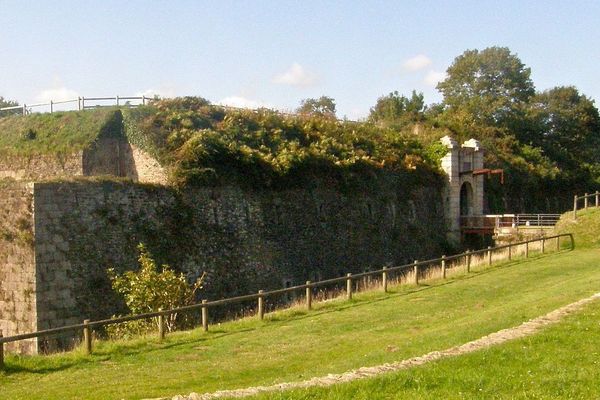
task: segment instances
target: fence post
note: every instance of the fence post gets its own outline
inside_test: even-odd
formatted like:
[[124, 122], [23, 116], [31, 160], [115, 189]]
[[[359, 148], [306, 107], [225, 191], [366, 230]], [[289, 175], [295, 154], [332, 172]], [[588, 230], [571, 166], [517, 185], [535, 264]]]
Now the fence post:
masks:
[[258, 298], [258, 311], [259, 319], [262, 320], [264, 319], [264, 295], [263, 297], [264, 290], [259, 290], [258, 293], [259, 297]]
[[120, 101], [118, 94], [116, 97], [116, 105], [119, 106], [120, 104], [119, 103], [119, 99]]
[[24, 115], [28, 114], [27, 113], [27, 111], [26, 104], [23, 104], [22, 113]]
[[471, 263], [472, 255], [470, 250], [467, 250], [467, 254], [466, 257], [467, 259], [467, 263], [466, 267], [467, 273], [470, 273]]
[[446, 256], [442, 254], [441, 261], [442, 278], [445, 279], [446, 279]]
[[81, 97], [78, 97], [78, 109], [80, 112], [82, 108], [81, 105], [81, 99], [82, 101]]
[[511, 260], [512, 258], [512, 244], [509, 244], [508, 247], [508, 260]]
[[542, 237], [541, 242], [541, 253], [543, 254], [545, 251], [545, 237]]
[[142, 97], [142, 105], [145, 105], [146, 103], [146, 98], [144, 94]]
[[387, 267], [383, 267], [382, 278], [382, 284], [384, 293], [387, 293], [388, 279], [387, 281], [388, 276], [387, 275]]
[[[159, 339], [161, 342], [164, 338], [165, 336], [165, 323], [164, 316], [162, 313], [158, 315], [159, 333]], [[162, 308], [159, 308], [159, 312], [162, 312]]]
[[584, 209], [587, 210], [588, 206], [588, 193], [585, 193], [584, 196]]
[[307, 286], [306, 289], [306, 304], [307, 310], [311, 310], [312, 308], [312, 289], [311, 282], [310, 280], [305, 282]]
[[490, 246], [487, 247], [488, 251], [488, 265], [491, 266], [492, 264], [492, 247]]
[[529, 242], [528, 240], [525, 244], [525, 257], [528, 258], [529, 256]]
[[50, 113], [53, 113], [53, 102], [54, 101], [50, 100]]
[[202, 300], [201, 316], [202, 322], [202, 327], [204, 332], [208, 332], [208, 307], [206, 306], [207, 300]]
[[346, 286], [346, 291], [347, 299], [350, 300], [352, 299], [352, 275], [351, 273], [347, 273]]
[[598, 207], [599, 205], [599, 193], [597, 190], [595, 193], [595, 207]]
[[[4, 343], [0, 343], [0, 370], [4, 368]], [[0, 330], [0, 339], [3, 338], [3, 332], [4, 331]]]
[[418, 260], [415, 260], [414, 263], [414, 283], [415, 285], [419, 285], [419, 275]]
[[560, 251], [560, 236], [557, 236], [556, 239], [556, 250], [557, 252]]
[[90, 320], [86, 318], [83, 322], [84, 326], [83, 331], [84, 344], [85, 348], [85, 353], [89, 356], [92, 352], [92, 338], [91, 331], [89, 325]]
[[577, 195], [574, 195], [574, 204], [573, 208], [574, 218], [575, 220], [577, 217], [577, 199], [578, 201]]

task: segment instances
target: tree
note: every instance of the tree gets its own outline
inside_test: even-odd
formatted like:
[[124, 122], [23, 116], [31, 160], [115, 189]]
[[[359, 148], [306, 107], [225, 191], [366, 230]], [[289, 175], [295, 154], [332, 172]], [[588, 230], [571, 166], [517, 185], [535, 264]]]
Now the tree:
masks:
[[[18, 106], [18, 102], [10, 100], [5, 99], [4, 97], [0, 96], [0, 108]], [[17, 109], [15, 110], [8, 110], [0, 111], [0, 117], [6, 116], [8, 115], [19, 114], [23, 113], [21, 109]]]
[[468, 50], [456, 58], [452, 64], [447, 70], [447, 78], [438, 84], [437, 88], [442, 92], [446, 109], [451, 113], [466, 114], [475, 124], [512, 128], [514, 124], [519, 122], [523, 106], [535, 93], [534, 86], [530, 78], [530, 68], [526, 68], [519, 58], [506, 47], [492, 47], [481, 50]]
[[528, 119], [530, 126], [526, 136], [521, 140], [528, 141], [542, 148], [545, 152], [564, 166], [568, 163], [574, 168], [583, 163], [600, 163], [600, 118], [598, 110], [594, 105], [594, 101], [583, 95], [573, 86], [566, 87], [556, 87], [538, 94], [531, 99], [527, 112]]
[[297, 110], [297, 113], [301, 114], [310, 115], [314, 115], [335, 118], [336, 108], [335, 102], [333, 98], [326, 96], [322, 96], [318, 99], [310, 98], [302, 100], [300, 106]]
[[401, 95], [396, 91], [390, 93], [386, 96], [379, 97], [376, 104], [370, 111], [369, 118], [370, 121], [386, 125], [403, 125], [412, 122], [418, 122], [423, 120], [423, 115], [425, 108], [424, 97], [422, 93], [418, 93], [413, 90], [410, 98]]

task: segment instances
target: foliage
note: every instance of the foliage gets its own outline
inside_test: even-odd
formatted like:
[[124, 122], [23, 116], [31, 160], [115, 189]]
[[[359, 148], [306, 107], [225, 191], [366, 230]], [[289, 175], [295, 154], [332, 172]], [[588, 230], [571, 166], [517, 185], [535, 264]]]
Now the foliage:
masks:
[[[0, 96], [0, 108], [18, 106], [19, 104], [18, 102], [6, 99], [4, 97]], [[13, 110], [4, 110], [0, 111], [0, 117], [2, 117], [12, 115], [17, 115], [22, 114], [22, 110], [20, 109], [17, 109]]]
[[492, 47], [481, 50], [468, 50], [456, 58], [447, 71], [448, 77], [437, 86], [444, 96], [444, 103], [450, 112], [449, 117], [454, 117], [453, 113], [458, 112], [459, 114], [466, 113], [475, 123], [494, 124], [501, 127], [508, 127], [514, 119], [519, 117], [520, 106], [528, 100], [535, 92], [533, 84], [530, 78], [530, 69], [526, 67], [516, 55], [512, 54], [508, 48], [502, 47]]
[[[244, 185], [269, 187], [302, 185], [316, 177], [331, 177], [334, 181], [343, 182], [358, 174], [366, 176], [376, 172], [385, 172], [403, 175], [409, 174], [414, 166], [420, 172], [434, 176], [430, 171], [435, 166], [424, 161], [423, 147], [413, 135], [365, 123], [346, 122], [326, 117], [311, 115], [284, 115], [267, 109], [251, 110], [233, 110], [207, 105], [203, 99], [184, 99], [157, 101], [152, 109], [140, 109], [124, 118], [139, 128], [131, 133], [144, 138], [146, 149], [158, 156], [162, 163], [170, 166], [174, 183], [178, 185], [192, 184], [203, 185], [213, 185], [234, 182]], [[407, 164], [405, 160], [408, 155], [414, 155], [414, 160]]]
[[[201, 288], [204, 278], [203, 274], [190, 288], [183, 273], [178, 275], [167, 265], [163, 265], [161, 271], [158, 271], [156, 264], [142, 243], [138, 244], [140, 271], [127, 271], [121, 275], [117, 274], [113, 268], [108, 268], [108, 274], [112, 284], [113, 290], [122, 295], [127, 306], [132, 314], [139, 314], [177, 308], [194, 302], [196, 291]], [[169, 331], [175, 330], [177, 320], [177, 313], [171, 313], [164, 319]], [[144, 322], [137, 322], [130, 327], [134, 329], [143, 330]]]
[[424, 119], [424, 112], [426, 108], [423, 94], [413, 90], [410, 98], [400, 95], [398, 91], [391, 92], [386, 96], [378, 98], [376, 105], [370, 109], [369, 120], [380, 125], [386, 126], [401, 127], [409, 123], [419, 122]]
[[302, 100], [299, 108], [297, 109], [297, 113], [305, 115], [309, 115], [323, 117], [335, 118], [336, 111], [336, 107], [334, 99], [330, 97], [326, 96], [322, 96], [317, 99], [310, 98]]

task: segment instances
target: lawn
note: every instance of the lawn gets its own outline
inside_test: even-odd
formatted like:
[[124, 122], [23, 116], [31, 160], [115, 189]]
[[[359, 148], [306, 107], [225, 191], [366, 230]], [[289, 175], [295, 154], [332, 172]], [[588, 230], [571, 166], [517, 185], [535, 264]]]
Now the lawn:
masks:
[[250, 399], [292, 399], [296, 400], [315, 399], [481, 399], [513, 399], [517, 398], [532, 399], [600, 399], [600, 301], [596, 301], [577, 313], [568, 317], [560, 323], [549, 327], [535, 335], [484, 350], [371, 379], [336, 385], [330, 387], [300, 390], [257, 396]]
[[198, 330], [172, 334], [161, 344], [154, 338], [141, 338], [133, 341], [114, 343], [102, 342], [96, 343], [94, 355], [87, 357], [79, 351], [44, 357], [7, 357], [7, 371], [0, 374], [0, 399], [47, 399], [82, 398], [97, 399], [157, 397], [294, 381], [399, 360], [464, 343], [500, 329], [517, 325], [526, 320], [595, 293], [600, 286], [599, 252], [595, 249], [582, 249], [509, 262], [465, 276], [457, 276], [447, 281], [432, 281], [418, 287], [410, 286], [393, 287], [388, 295], [377, 291], [357, 294], [350, 303], [342, 299], [316, 304], [311, 313], [298, 308], [267, 315], [266, 321], [258, 321], [254, 318], [213, 326], [207, 334]]

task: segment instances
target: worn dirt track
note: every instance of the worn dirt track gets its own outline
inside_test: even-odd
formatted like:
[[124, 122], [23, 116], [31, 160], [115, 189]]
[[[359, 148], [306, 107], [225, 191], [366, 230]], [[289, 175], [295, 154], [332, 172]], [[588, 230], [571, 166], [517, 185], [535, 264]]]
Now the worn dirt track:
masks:
[[355, 380], [374, 377], [385, 373], [402, 370], [421, 365], [444, 358], [466, 354], [495, 345], [534, 334], [544, 327], [559, 321], [565, 316], [578, 310], [587, 304], [600, 297], [600, 292], [589, 297], [559, 308], [544, 315], [525, 322], [518, 326], [501, 330], [461, 345], [392, 363], [369, 367], [365, 367], [339, 374], [332, 374], [303, 381], [283, 383], [267, 386], [260, 386], [231, 390], [225, 390], [202, 394], [192, 393], [188, 395], [178, 395], [171, 398], [164, 398], [160, 400], [204, 400], [224, 398], [240, 398], [267, 392], [274, 392], [300, 388], [323, 387]]

